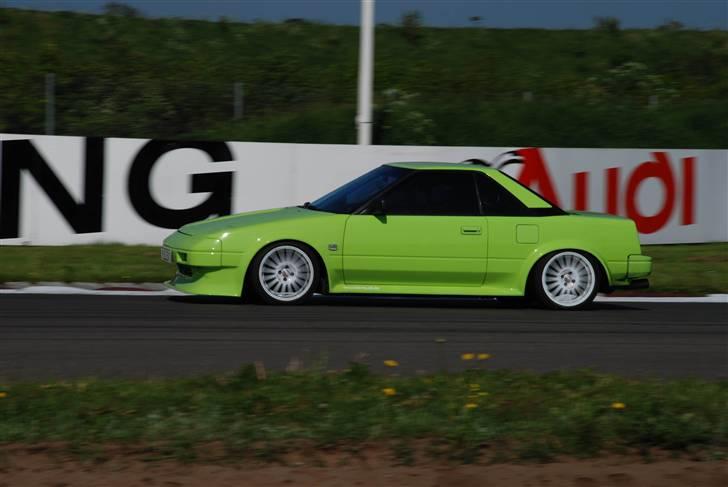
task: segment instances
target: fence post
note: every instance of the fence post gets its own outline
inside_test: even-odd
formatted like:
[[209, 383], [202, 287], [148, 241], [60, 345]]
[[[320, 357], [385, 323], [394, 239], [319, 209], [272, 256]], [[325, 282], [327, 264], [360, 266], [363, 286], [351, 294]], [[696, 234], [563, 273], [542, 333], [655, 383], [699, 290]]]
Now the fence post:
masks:
[[243, 114], [243, 99], [244, 95], [242, 82], [235, 82], [233, 88], [233, 116], [234, 120], [238, 120], [242, 118]]
[[54, 135], [55, 131], [55, 73], [48, 73], [45, 77], [45, 133], [48, 135]]

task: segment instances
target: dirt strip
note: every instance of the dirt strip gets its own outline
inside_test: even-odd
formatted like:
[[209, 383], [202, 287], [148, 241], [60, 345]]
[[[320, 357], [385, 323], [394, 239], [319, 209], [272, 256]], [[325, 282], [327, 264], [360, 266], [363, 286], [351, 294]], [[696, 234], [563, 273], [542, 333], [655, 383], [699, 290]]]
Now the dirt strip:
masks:
[[723, 487], [728, 484], [728, 461], [696, 461], [685, 458], [677, 460], [664, 454], [648, 463], [640, 456], [608, 456], [590, 460], [559, 459], [552, 463], [491, 464], [457, 465], [419, 459], [415, 465], [408, 466], [398, 465], [389, 451], [370, 451], [354, 456], [350, 453], [337, 452], [309, 453], [299, 455], [297, 459], [289, 456], [282, 463], [224, 462], [181, 463], [177, 461], [146, 458], [139, 454], [113, 454], [109, 456], [81, 459], [45, 449], [0, 449], [0, 487], [107, 487], [160, 486], [168, 487], [227, 486], [253, 486], [260, 487], [289, 485], [322, 487], [347, 486], [394, 486], [401, 487], [454, 486], [461, 487], [514, 486], [591, 487], [601, 486], [670, 487], [684, 486]]

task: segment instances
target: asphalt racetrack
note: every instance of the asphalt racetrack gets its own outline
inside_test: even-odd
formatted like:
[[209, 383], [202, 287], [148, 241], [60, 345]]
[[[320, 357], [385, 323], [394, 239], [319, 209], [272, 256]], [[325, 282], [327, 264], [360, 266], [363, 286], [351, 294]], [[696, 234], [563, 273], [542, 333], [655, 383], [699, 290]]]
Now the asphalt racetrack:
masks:
[[[476, 366], [544, 371], [583, 368], [638, 377], [728, 377], [728, 306], [724, 304], [668, 303], [597, 303], [589, 311], [561, 312], [522, 308], [520, 303], [501, 303], [494, 300], [317, 297], [311, 304], [297, 307], [279, 307], [242, 304], [236, 300], [188, 297], [68, 295], [0, 295], [0, 379], [37, 379], [91, 377], [152, 377], [196, 375], [232, 371], [247, 363], [261, 361], [267, 369], [314, 367], [339, 370], [355, 359], [370, 364], [373, 370], [382, 370], [383, 359], [397, 359], [402, 374], [443, 370], [453, 371]], [[463, 362], [461, 353], [491, 353], [491, 360]]]

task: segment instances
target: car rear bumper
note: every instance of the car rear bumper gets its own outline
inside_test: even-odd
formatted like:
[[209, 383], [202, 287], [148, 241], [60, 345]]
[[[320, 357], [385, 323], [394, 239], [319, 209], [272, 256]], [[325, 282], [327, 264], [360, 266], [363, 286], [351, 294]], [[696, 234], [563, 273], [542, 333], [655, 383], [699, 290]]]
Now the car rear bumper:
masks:
[[646, 277], [650, 275], [652, 270], [652, 258], [648, 256], [637, 254], [628, 255], [627, 270], [627, 279], [630, 280]]
[[617, 290], [636, 290], [649, 288], [649, 280], [645, 278], [650, 275], [652, 270], [652, 258], [641, 254], [630, 254], [626, 261], [620, 261], [618, 266], [613, 265], [610, 269], [612, 277], [610, 285], [601, 291], [608, 293]]
[[648, 289], [650, 286], [649, 280], [645, 278], [636, 279], [623, 284], [612, 286], [609, 291], [622, 290], [635, 290]]

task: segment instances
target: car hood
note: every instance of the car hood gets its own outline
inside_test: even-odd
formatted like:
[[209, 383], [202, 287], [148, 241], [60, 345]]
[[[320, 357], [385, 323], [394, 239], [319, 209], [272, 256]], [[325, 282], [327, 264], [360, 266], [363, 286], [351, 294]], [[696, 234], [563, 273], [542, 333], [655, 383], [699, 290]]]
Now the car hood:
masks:
[[306, 217], [316, 213], [321, 213], [298, 207], [281, 208], [253, 211], [206, 220], [188, 224], [180, 228], [179, 232], [189, 235], [206, 235], [217, 236], [233, 229], [245, 226], [257, 225], [274, 222], [278, 222], [295, 218]]

